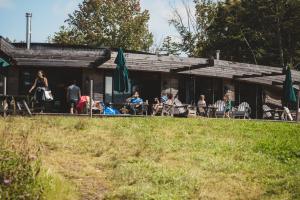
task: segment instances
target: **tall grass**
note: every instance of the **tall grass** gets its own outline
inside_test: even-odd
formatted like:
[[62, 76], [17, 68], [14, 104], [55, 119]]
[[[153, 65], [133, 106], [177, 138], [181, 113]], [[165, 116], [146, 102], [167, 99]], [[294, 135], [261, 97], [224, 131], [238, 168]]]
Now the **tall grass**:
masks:
[[34, 118], [14, 118], [9, 121], [1, 121], [0, 126], [14, 127], [11, 131], [11, 135], [18, 135], [21, 130], [28, 132], [29, 143], [33, 145], [40, 145], [40, 157], [42, 161], [42, 174], [51, 178], [43, 178], [48, 196], [43, 196], [50, 199], [194, 199], [300, 199], [300, 135], [300, 126], [296, 124], [248, 121], [162, 118], [114, 118], [98, 119], [51, 117], [38, 117]]
[[20, 130], [19, 135], [14, 134], [14, 128], [9, 124], [5, 124], [0, 134], [0, 199], [41, 199], [44, 189], [41, 183], [38, 178], [40, 171], [40, 161], [38, 158], [38, 149], [32, 148], [30, 147], [28, 139], [29, 134], [28, 130]]

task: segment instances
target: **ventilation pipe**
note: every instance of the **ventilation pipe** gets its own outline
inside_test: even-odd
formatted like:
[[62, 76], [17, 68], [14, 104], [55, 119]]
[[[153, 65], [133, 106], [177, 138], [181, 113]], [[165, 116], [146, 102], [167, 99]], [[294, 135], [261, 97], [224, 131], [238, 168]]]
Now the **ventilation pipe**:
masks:
[[216, 50], [216, 60], [220, 60], [220, 53], [221, 51], [220, 50]]
[[30, 49], [31, 39], [31, 23], [32, 13], [26, 13], [26, 39], [27, 49]]

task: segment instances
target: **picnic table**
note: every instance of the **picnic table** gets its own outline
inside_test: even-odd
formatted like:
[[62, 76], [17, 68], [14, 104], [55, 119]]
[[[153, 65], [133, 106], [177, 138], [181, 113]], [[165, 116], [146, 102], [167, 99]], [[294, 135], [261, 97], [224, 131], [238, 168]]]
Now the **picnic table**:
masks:
[[14, 114], [12, 115], [20, 114], [24, 115], [25, 114], [32, 115], [32, 114], [29, 107], [27, 103], [29, 98], [25, 95], [0, 95], [1, 108], [1, 112], [5, 118], [8, 114]]
[[206, 111], [206, 115], [207, 117], [211, 117], [216, 118], [216, 112], [218, 108], [219, 107], [217, 107], [213, 105], [209, 105], [205, 107], [204, 107]]

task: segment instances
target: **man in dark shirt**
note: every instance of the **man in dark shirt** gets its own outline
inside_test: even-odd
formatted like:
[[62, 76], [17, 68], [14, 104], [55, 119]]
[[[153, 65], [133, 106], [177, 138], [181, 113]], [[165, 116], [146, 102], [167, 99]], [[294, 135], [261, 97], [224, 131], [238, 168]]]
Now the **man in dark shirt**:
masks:
[[67, 90], [67, 100], [70, 106], [70, 113], [72, 114], [77, 113], [75, 107], [76, 109], [76, 106], [81, 97], [81, 92], [80, 88], [76, 85], [76, 80], [74, 80], [72, 85], [69, 86]]

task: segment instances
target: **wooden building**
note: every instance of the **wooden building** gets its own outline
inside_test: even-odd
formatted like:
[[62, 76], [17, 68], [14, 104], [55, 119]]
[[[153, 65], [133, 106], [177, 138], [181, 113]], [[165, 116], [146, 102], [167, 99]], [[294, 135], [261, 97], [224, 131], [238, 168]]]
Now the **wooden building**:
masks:
[[[10, 43], [0, 37], [0, 57], [13, 64], [9, 71], [7, 83], [7, 93], [13, 95], [28, 94], [28, 91], [34, 80], [38, 70], [44, 70], [48, 78], [50, 88], [54, 94], [53, 112], [66, 112], [66, 88], [72, 80], [76, 79], [84, 94], [88, 95], [89, 91], [89, 80], [94, 80], [94, 99], [101, 100], [108, 102], [121, 102], [130, 95], [133, 90], [140, 90], [141, 97], [151, 103], [155, 97], [157, 97], [164, 93], [172, 93], [177, 96], [182, 101], [189, 104], [197, 102], [200, 94], [204, 94], [208, 103], [212, 103], [222, 98], [225, 93], [229, 92], [233, 101], [237, 106], [240, 102], [247, 101], [252, 108], [252, 117], [257, 118], [261, 117], [261, 107], [264, 102], [279, 106], [282, 90], [282, 84], [285, 77], [281, 68], [240, 63], [219, 60], [215, 60], [210, 63], [208, 59], [200, 58], [187, 58], [172, 56], [165, 56], [136, 52], [130, 52], [126, 51], [125, 55], [129, 71], [130, 85], [131, 90], [127, 93], [123, 94], [113, 91], [113, 72], [116, 66], [113, 62], [118, 52], [104, 48], [91, 48], [87, 46], [65, 46], [54, 44], [31, 43], [31, 49], [27, 51], [25, 43]], [[300, 83], [300, 72], [292, 69], [292, 77], [296, 84]], [[0, 84], [0, 90], [3, 91], [3, 85]], [[297, 85], [295, 85], [295, 89], [299, 89]]]

